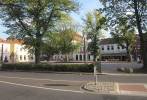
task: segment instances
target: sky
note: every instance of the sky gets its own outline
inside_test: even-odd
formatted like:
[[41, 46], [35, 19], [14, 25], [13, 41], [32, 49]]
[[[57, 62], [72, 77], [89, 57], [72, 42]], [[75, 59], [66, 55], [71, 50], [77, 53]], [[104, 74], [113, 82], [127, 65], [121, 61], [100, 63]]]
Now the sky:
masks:
[[[78, 12], [76, 13], [71, 13], [72, 19], [73, 17], [74, 22], [79, 24], [82, 25], [82, 18], [84, 18], [85, 14], [89, 12], [94, 10], [95, 9], [103, 7], [102, 6], [99, 1], [100, 0], [77, 0], [80, 4], [80, 8]], [[0, 22], [0, 38], [6, 38], [9, 36], [4, 32], [7, 30], [3, 25], [1, 20]]]

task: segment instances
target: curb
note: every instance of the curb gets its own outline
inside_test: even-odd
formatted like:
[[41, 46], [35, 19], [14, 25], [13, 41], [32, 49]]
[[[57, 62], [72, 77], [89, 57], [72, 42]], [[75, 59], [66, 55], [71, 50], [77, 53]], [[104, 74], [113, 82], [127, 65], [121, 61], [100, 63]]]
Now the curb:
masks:
[[[30, 71], [16, 70], [11, 71], [13, 70], [0, 70], [0, 71], [7, 72], [29, 72], [33, 73], [31, 72], [36, 73], [50, 73], [63, 74], [74, 74], [87, 75], [93, 75], [93, 72], [89, 73], [83, 72], [64, 72], [50, 71]], [[107, 73], [103, 72], [105, 73], [97, 73], [97, 75], [105, 75], [118, 76], [147, 76], [147, 74], [129, 74], [123, 73], [125, 74], [113, 73]]]
[[[114, 91], [106, 92], [97, 92], [93, 90], [86, 88], [86, 86], [88, 83], [84, 84], [81, 86], [82, 91], [83, 90], [85, 90], [83, 91], [88, 93], [95, 94], [102, 94], [106, 95], [104, 94], [109, 95], [122, 95], [126, 96], [124, 95], [129, 96], [140, 96], [147, 97], [147, 92], [142, 92], [134, 91], [130, 91], [120, 90], [119, 87], [119, 83], [114, 83], [115, 85], [114, 89], [116, 89]], [[120, 84], [121, 84], [121, 83], [120, 82]]]

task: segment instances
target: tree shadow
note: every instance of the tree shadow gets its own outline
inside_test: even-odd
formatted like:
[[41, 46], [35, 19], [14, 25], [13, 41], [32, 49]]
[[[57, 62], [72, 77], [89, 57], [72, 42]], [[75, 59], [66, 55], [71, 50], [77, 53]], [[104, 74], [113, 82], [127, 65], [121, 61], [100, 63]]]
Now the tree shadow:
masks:
[[118, 100], [118, 97], [113, 95], [103, 95], [102, 99], [103, 97], [103, 100]]

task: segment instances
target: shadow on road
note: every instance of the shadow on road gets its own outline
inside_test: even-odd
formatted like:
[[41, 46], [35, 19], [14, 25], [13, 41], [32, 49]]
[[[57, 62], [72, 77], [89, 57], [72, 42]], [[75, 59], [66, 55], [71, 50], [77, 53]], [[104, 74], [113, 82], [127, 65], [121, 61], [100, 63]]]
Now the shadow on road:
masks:
[[109, 95], [104, 95], [103, 98], [103, 100], [117, 100], [119, 99], [115, 96]]

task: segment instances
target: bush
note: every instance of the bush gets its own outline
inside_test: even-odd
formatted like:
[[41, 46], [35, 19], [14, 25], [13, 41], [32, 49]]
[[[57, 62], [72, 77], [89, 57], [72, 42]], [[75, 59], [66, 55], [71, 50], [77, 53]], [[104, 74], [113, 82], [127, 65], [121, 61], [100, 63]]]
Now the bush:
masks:
[[91, 64], [3, 64], [1, 69], [4, 70], [14, 70], [29, 71], [52, 71], [67, 72], [93, 72], [93, 65]]
[[122, 68], [118, 68], [117, 71], [128, 73], [133, 73], [134, 71], [135, 70], [131, 68], [127, 68], [123, 67]]

